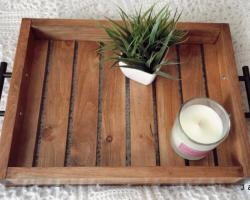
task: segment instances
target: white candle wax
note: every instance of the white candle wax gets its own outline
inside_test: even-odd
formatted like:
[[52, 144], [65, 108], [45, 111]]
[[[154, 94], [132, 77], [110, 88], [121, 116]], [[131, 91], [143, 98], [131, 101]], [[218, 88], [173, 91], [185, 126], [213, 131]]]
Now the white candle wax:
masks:
[[203, 105], [193, 105], [189, 107], [188, 107], [184, 110], [183, 111], [180, 116], [180, 122], [183, 129], [188, 136], [193, 140], [200, 143], [207, 144], [213, 143], [218, 141], [219, 140], [223, 137], [223, 124], [221, 119], [217, 113], [211, 108], [207, 106]]
[[172, 131], [171, 143], [173, 147], [177, 154], [186, 159], [192, 160], [196, 160], [200, 159], [204, 157], [224, 139], [229, 130], [230, 126], [230, 121], [228, 115], [224, 109], [220, 105], [213, 101], [207, 98], [198, 98], [189, 101], [185, 103], [175, 121]]

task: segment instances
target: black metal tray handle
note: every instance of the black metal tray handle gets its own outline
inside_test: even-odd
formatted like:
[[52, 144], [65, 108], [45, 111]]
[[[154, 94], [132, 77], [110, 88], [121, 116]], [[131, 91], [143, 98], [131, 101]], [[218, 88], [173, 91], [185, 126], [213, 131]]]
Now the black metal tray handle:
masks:
[[[239, 76], [239, 81], [243, 81], [245, 84], [246, 91], [248, 104], [250, 110], [250, 75], [248, 66], [244, 66], [242, 67], [243, 75], [244, 76]], [[248, 111], [249, 112], [245, 112], [245, 116], [246, 118], [250, 118], [250, 112]]]
[[[7, 63], [5, 62], [1, 62], [0, 65], [0, 101], [2, 97], [2, 94], [4, 83], [5, 78], [11, 78], [12, 74], [13, 73], [7, 72], [6, 73], [7, 67]], [[4, 116], [5, 112], [6, 111], [0, 111], [0, 116]]]

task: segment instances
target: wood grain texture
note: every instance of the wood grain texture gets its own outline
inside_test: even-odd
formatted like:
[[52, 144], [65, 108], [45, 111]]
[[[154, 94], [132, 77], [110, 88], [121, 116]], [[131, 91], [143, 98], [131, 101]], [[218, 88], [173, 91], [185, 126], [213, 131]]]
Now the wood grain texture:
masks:
[[130, 121], [131, 127], [131, 166], [155, 166], [156, 164], [155, 139], [154, 135], [155, 129], [153, 110], [153, 102], [152, 85], [147, 86], [143, 85], [131, 80], [130, 83], [130, 115], [131, 123]]
[[[38, 38], [54, 39], [61, 40], [77, 40], [100, 41], [108, 41], [109, 39], [104, 31], [97, 26], [101, 25], [110, 26], [111, 24], [106, 20], [83, 20], [61, 19], [32, 19], [32, 26]], [[179, 22], [177, 25], [177, 29], [183, 29], [188, 31], [188, 39], [184, 42], [189, 43], [213, 43], [217, 40], [219, 33], [220, 29], [220, 25], [215, 23], [183, 23]], [[119, 20], [116, 22], [121, 23]]]
[[[101, 162], [100, 162], [102, 166], [125, 166], [126, 157], [126, 153], [125, 149], [126, 145], [125, 124], [125, 78], [118, 67], [111, 68], [111, 62], [105, 62], [104, 65], [103, 81], [102, 102], [102, 116], [101, 139]], [[104, 56], [104, 59], [111, 55], [108, 51]]]
[[[181, 73], [183, 100], [184, 102], [192, 98], [197, 97], [206, 97], [205, 83], [203, 78], [202, 63], [201, 50], [200, 45], [181, 45], [179, 50], [180, 52]], [[214, 163], [213, 152], [210, 152], [207, 157], [204, 158], [200, 160], [194, 161], [189, 161], [190, 165], [199, 165], [197, 166], [206, 165], [214, 165]]]
[[229, 145], [235, 151], [231, 151], [231, 154], [233, 162], [239, 164], [243, 167], [245, 177], [250, 176], [250, 156], [249, 158], [250, 146], [247, 131], [246, 121], [244, 116], [244, 112], [242, 107], [243, 103], [241, 98], [240, 89], [240, 85], [238, 79], [237, 70], [234, 55], [231, 36], [229, 26], [228, 24], [222, 24], [221, 27], [221, 33], [219, 38], [216, 44], [218, 51], [218, 62], [220, 70], [221, 80], [222, 93], [223, 99], [223, 104], [226, 109], [231, 115], [231, 123], [230, 140], [233, 142]]
[[25, 88], [26, 92], [25, 104], [27, 104], [23, 112], [24, 117], [21, 128], [18, 131], [19, 134], [15, 134], [11, 151], [9, 166], [20, 166], [31, 167], [33, 162], [34, 151], [35, 147], [37, 131], [40, 108], [42, 96], [42, 91], [44, 79], [45, 70], [46, 66], [46, 62], [48, 47], [48, 40], [35, 40], [33, 46], [33, 56], [30, 58], [31, 62], [29, 67], [29, 71], [26, 72], [25, 76], [27, 80], [30, 84]]
[[159, 184], [163, 183], [168, 184], [181, 184], [185, 183], [198, 184], [231, 183], [235, 183], [243, 178], [243, 172], [241, 167], [169, 167], [70, 167], [66, 168], [55, 167], [51, 168], [8, 168], [7, 179], [10, 183], [18, 185], [24, 185], [37, 184], [41, 185], [62, 184], [138, 184]]
[[[45, 25], [52, 26], [56, 25], [61, 26], [82, 26], [91, 27], [96, 26], [96, 23], [99, 22], [104, 25], [110, 25], [110, 22], [107, 20], [103, 19], [99, 20], [85, 19], [59, 19], [39, 18], [29, 18], [32, 20], [32, 27], [36, 26], [40, 26]], [[223, 23], [202, 23], [184, 22], [178, 22], [177, 27], [181, 29], [190, 30], [200, 30], [202, 31], [207, 30], [211, 32], [215, 32], [218, 34], [220, 33], [221, 29], [221, 25], [223, 25]], [[117, 20], [118, 23], [121, 23], [121, 20]], [[30, 19], [28, 18], [25, 19]]]
[[5, 114], [3, 126], [1, 135], [0, 146], [0, 179], [5, 179], [8, 164], [10, 151], [15, 124], [17, 120], [19, 110], [18, 105], [21, 88], [22, 80], [26, 65], [26, 59], [27, 53], [29, 46], [29, 41], [31, 38], [31, 34], [30, 30], [31, 20], [26, 19], [22, 20], [17, 47], [14, 65], [11, 83], [9, 92], [8, 96], [8, 100]]
[[52, 54], [49, 69], [48, 76], [47, 91], [44, 104], [44, 113], [43, 126], [41, 129], [41, 143], [39, 149], [38, 162], [38, 166], [49, 167], [49, 166], [58, 167], [64, 165], [65, 151], [66, 141], [67, 135], [68, 119], [70, 100], [71, 88], [72, 76], [72, 72], [74, 49], [74, 42], [70, 41], [54, 41], [53, 43]]
[[[158, 127], [160, 141], [161, 164], [165, 166], [156, 166], [156, 158], [155, 136], [157, 129], [154, 123], [154, 93], [151, 86], [142, 86], [130, 80], [130, 122], [125, 122], [125, 78], [118, 68], [110, 69], [107, 62], [100, 74], [104, 71], [101, 105], [102, 114], [100, 131], [101, 135], [100, 162], [101, 166], [93, 167], [94, 157], [81, 156], [79, 152], [85, 151], [88, 145], [81, 145], [71, 152], [75, 160], [74, 167], [64, 167], [65, 148], [68, 124], [74, 45], [74, 41], [55, 41], [50, 56], [48, 80], [43, 107], [43, 113], [41, 135], [42, 139], [38, 153], [38, 167], [8, 167], [9, 155], [11, 145], [18, 149], [17, 135], [31, 134], [32, 130], [22, 131], [29, 126], [34, 129], [37, 117], [35, 102], [39, 101], [39, 90], [35, 89], [42, 79], [40, 74], [34, 77], [25, 76], [26, 73], [31, 74], [37, 70], [42, 72], [43, 68], [35, 69], [31, 66], [41, 64], [40, 59], [45, 55], [45, 50], [41, 50], [44, 54], [36, 57], [36, 53], [40, 52], [34, 49], [38, 38], [58, 38], [62, 39], [78, 37], [88, 40], [98, 40], [102, 37], [93, 28], [94, 20], [31, 20], [25, 19], [22, 23], [8, 101], [2, 136], [0, 142], [0, 180], [10, 184], [22, 185], [39, 184], [43, 185], [60, 184], [155, 184], [163, 183], [168, 184], [190, 183], [194, 184], [225, 183], [234, 183], [250, 175], [250, 158], [248, 154], [250, 150], [241, 99], [230, 34], [228, 25], [222, 24], [207, 24], [181, 23], [177, 26], [182, 29], [197, 31], [198, 35], [193, 34], [187, 44], [181, 44], [180, 49], [182, 83], [184, 100], [197, 96], [205, 96], [205, 89], [202, 74], [200, 45], [189, 44], [193, 42], [205, 43], [204, 48], [206, 63], [208, 67], [216, 64], [216, 53], [219, 68], [212, 70], [207, 73], [209, 95], [211, 95], [224, 106], [231, 116], [232, 126], [229, 138], [230, 142], [229, 158], [224, 150], [219, 157], [219, 166], [214, 166], [209, 156], [207, 160], [190, 162], [200, 166], [184, 166], [172, 156], [168, 147], [167, 135], [161, 133], [167, 131], [163, 125], [173, 126], [168, 124], [174, 119], [178, 105], [176, 89], [177, 85], [174, 81], [165, 80], [158, 77], [155, 84], [156, 88]], [[84, 125], [89, 132], [87, 138], [94, 138], [90, 133], [98, 118], [94, 118], [96, 111], [96, 94], [92, 88], [96, 83], [93, 77], [98, 76], [97, 71], [91, 71], [91, 76], [85, 76], [85, 70], [77, 73], [79, 83], [78, 94], [83, 90], [89, 91], [76, 97], [78, 98], [73, 117], [79, 118], [79, 124], [75, 127], [79, 134], [75, 140], [83, 141], [84, 137], [80, 133], [80, 128], [84, 123], [80, 120], [89, 120], [82, 116], [89, 112], [88, 117], [94, 119]], [[126, 156], [125, 147], [125, 123], [130, 123], [131, 139], [131, 160], [132, 167], [125, 167]], [[79, 42], [79, 50], [85, 53], [79, 59], [78, 64], [89, 66], [93, 62], [97, 62], [95, 56], [90, 62], [85, 55], [92, 54], [87, 46], [90, 42]], [[27, 153], [23, 158], [14, 158], [13, 161], [26, 165], [32, 151], [23, 151]], [[85, 101], [92, 102], [94, 106], [80, 112], [75, 112], [82, 108]], [[95, 155], [94, 143], [89, 142], [93, 147], [88, 154]], [[176, 71], [171, 67], [165, 69], [174, 75]], [[88, 167], [77, 167], [82, 163], [87, 163]], [[33, 98], [30, 98], [32, 90], [36, 91]], [[29, 149], [31, 139], [24, 147]], [[33, 124], [27, 122], [34, 116]], [[92, 84], [85, 84], [85, 78]], [[44, 48], [42, 40], [39, 47]], [[157, 90], [162, 90], [161, 94], [157, 94]], [[209, 44], [215, 44], [216, 52], [213, 46]], [[82, 30], [87, 31], [81, 35]], [[227, 139], [222, 145], [226, 145]], [[219, 77], [214, 75], [220, 73]], [[170, 117], [167, 113], [172, 113]]]
[[[204, 45], [204, 55], [206, 66], [206, 73], [209, 97], [215, 100], [222, 105], [224, 104], [223, 99], [222, 93], [221, 82], [220, 68], [218, 62], [217, 52], [217, 48], [216, 45], [209, 44], [205, 44], [207, 45]], [[234, 149], [232, 149], [231, 145], [233, 142], [230, 134], [228, 138], [215, 149], [217, 150], [218, 164], [220, 166], [232, 166], [233, 164], [232, 155], [232, 151], [234, 151]]]
[[[160, 160], [161, 166], [182, 166], [185, 164], [183, 159], [175, 153], [171, 145], [170, 139], [171, 137], [171, 132], [175, 119], [180, 107], [181, 103], [181, 98], [179, 92], [179, 81], [175, 81], [167, 79], [162, 77], [158, 77], [156, 81], [156, 93], [158, 121], [159, 148], [160, 150]], [[172, 65], [170, 66], [166, 66], [162, 68], [162, 72], [163, 71], [172, 75], [178, 78], [178, 70], [177, 65]], [[169, 50], [168, 56], [165, 59], [176, 62], [177, 61], [176, 48], [174, 47]]]
[[96, 50], [98, 47], [97, 43], [93, 42], [78, 42], [78, 56], [76, 70], [76, 82], [74, 86], [76, 91], [74, 95], [73, 123], [72, 134], [71, 157], [71, 165], [76, 166], [94, 166], [96, 162], [96, 136], [97, 126], [98, 104], [99, 70], [99, 57], [96, 52]]
[[193, 44], [202, 44], [200, 43], [207, 44], [212, 44], [216, 42], [218, 38], [220, 31], [220, 24], [212, 23], [183, 23], [179, 22], [178, 24], [177, 22], [177, 28], [181, 29], [186, 30], [188, 31], [187, 38], [188, 38], [186, 42], [186, 43]]

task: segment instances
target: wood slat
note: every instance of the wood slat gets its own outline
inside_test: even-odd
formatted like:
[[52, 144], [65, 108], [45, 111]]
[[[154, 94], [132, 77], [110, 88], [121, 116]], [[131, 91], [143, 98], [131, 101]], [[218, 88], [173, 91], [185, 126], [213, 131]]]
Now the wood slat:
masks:
[[153, 102], [152, 85], [146, 86], [143, 85], [131, 80], [130, 83], [130, 102], [131, 136], [131, 166], [156, 166], [155, 139], [154, 134], [155, 130], [153, 108]]
[[[158, 121], [159, 148], [160, 150], [160, 162], [161, 166], [182, 166], [185, 164], [183, 159], [175, 153], [171, 145], [170, 139], [171, 137], [171, 132], [175, 119], [180, 107], [181, 103], [181, 98], [179, 92], [179, 81], [175, 81], [167, 79], [162, 77], [158, 77], [156, 81], [156, 93]], [[174, 76], [178, 78], [178, 66], [176, 65], [164, 67], [161, 70]], [[174, 47], [170, 49], [168, 55], [166, 59], [177, 62], [176, 48]]]
[[[202, 61], [201, 50], [200, 45], [181, 45], [179, 49], [180, 56], [181, 70], [182, 87], [183, 99], [184, 102], [192, 98], [197, 97], [206, 96], [205, 83], [203, 77]], [[214, 161], [213, 154], [214, 153], [210, 152], [207, 157], [197, 161], [189, 161], [190, 165], [214, 165]]]
[[44, 105], [44, 118], [42, 121], [43, 125], [41, 129], [41, 141], [39, 149], [38, 162], [38, 166], [48, 167], [51, 166], [64, 166], [65, 150], [67, 134], [68, 119], [70, 100], [72, 76], [72, 71], [74, 51], [74, 42], [70, 41], [54, 41], [53, 43], [52, 54], [49, 69], [46, 95]]
[[[103, 80], [102, 103], [102, 116], [101, 139], [101, 166], [125, 166], [126, 158], [126, 152], [125, 149], [126, 145], [125, 122], [125, 78], [120, 71], [119, 67], [111, 68], [112, 62], [105, 62], [104, 67]], [[109, 53], [104, 54], [104, 59], [112, 54]]]
[[78, 51], [76, 71], [75, 76], [76, 81], [75, 82], [74, 105], [73, 114], [72, 135], [71, 156], [71, 160], [70, 165], [77, 166], [94, 166], [96, 163], [96, 135], [97, 127], [98, 105], [99, 66], [99, 57], [96, 51], [98, 47], [97, 43], [93, 42], [82, 42], [84, 41], [78, 43]]
[[37, 131], [40, 109], [41, 102], [42, 96], [42, 91], [43, 85], [46, 66], [47, 53], [48, 49], [48, 40], [35, 40], [33, 47], [33, 55], [31, 63], [29, 67], [30, 71], [25, 73], [26, 78], [30, 84], [28, 86], [26, 89], [26, 105], [24, 111], [23, 109], [24, 116], [24, 120], [23, 120], [21, 129], [19, 133], [24, 133], [22, 134], [15, 134], [15, 142], [12, 147], [10, 159], [9, 166], [22, 166], [31, 167], [33, 162], [34, 151], [35, 147]]
[[5, 179], [8, 164], [12, 140], [13, 132], [14, 134], [15, 125], [20, 118], [18, 118], [18, 112], [20, 111], [18, 106], [19, 102], [19, 97], [22, 90], [21, 85], [22, 87], [22, 82], [23, 78], [27, 65], [26, 66], [28, 51], [29, 47], [31, 38], [31, 33], [30, 29], [31, 21], [32, 20], [26, 19], [22, 21], [20, 32], [20, 36], [18, 41], [12, 77], [10, 88], [8, 96], [8, 100], [4, 120], [1, 136], [0, 145], [0, 179]]
[[14, 184], [26, 185], [33, 184], [49, 185], [54, 184], [130, 184], [177, 184], [175, 183], [181, 184], [186, 183], [199, 184], [206, 183], [204, 184], [225, 183], [235, 183], [243, 178], [243, 172], [241, 167], [72, 167], [62, 168], [58, 167], [48, 168], [41, 168], [8, 168], [7, 180]]
[[[209, 97], [215, 100], [222, 105], [223, 105], [223, 98], [222, 94], [221, 81], [220, 68], [218, 62], [217, 52], [217, 48], [216, 45], [209, 44], [205, 44], [207, 45], [204, 45], [204, 55], [206, 66], [206, 72], [207, 82]], [[234, 151], [231, 146], [232, 141], [231, 134], [230, 134], [228, 138], [215, 149], [217, 150], [218, 164], [220, 166], [230, 166], [233, 164], [232, 155], [232, 151]]]

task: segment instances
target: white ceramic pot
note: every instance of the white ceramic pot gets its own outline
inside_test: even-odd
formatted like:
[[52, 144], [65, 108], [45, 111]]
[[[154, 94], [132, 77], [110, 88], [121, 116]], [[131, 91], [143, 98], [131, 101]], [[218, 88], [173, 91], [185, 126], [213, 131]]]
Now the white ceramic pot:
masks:
[[119, 65], [121, 70], [124, 75], [130, 79], [140, 83], [144, 85], [148, 85], [152, 83], [156, 77], [156, 74], [151, 74], [140, 70], [134, 69], [123, 67], [121, 67], [126, 65], [126, 63], [120, 62], [119, 61]]

